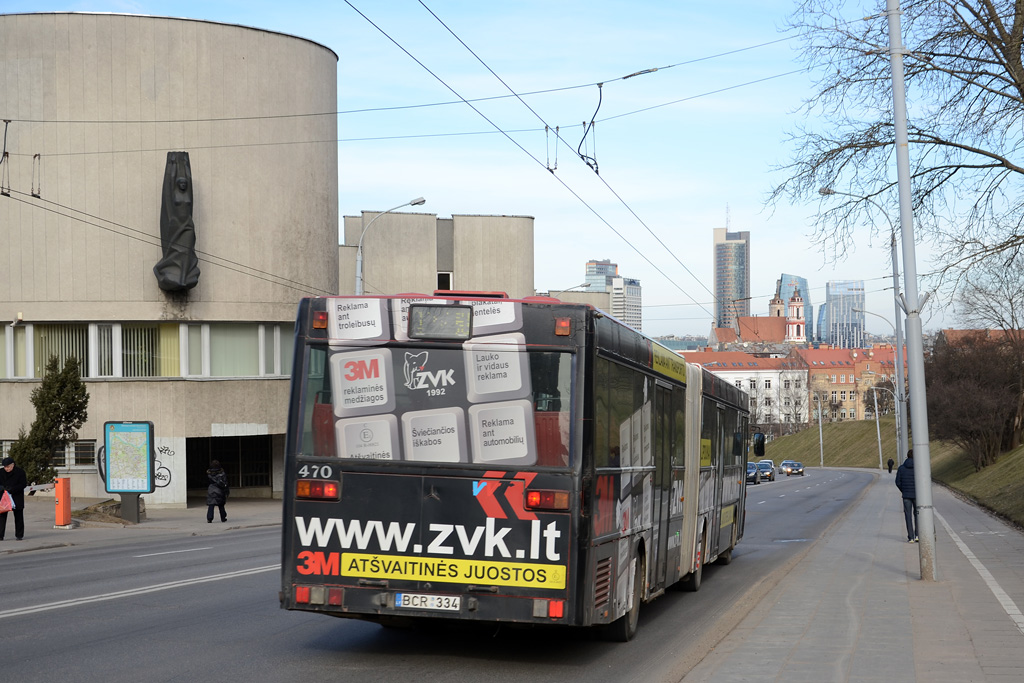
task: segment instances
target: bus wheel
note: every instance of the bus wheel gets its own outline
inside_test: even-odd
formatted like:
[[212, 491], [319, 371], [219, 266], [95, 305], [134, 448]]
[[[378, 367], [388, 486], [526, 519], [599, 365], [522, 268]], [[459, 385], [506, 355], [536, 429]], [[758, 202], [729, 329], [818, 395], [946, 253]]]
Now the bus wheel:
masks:
[[632, 600], [632, 606], [625, 614], [607, 627], [606, 635], [609, 640], [620, 642], [628, 642], [635, 636], [638, 626], [638, 621], [644, 576], [644, 567], [642, 558], [638, 556], [634, 561], [634, 570]]
[[698, 547], [697, 565], [693, 572], [683, 580], [683, 589], [690, 592], [695, 592], [699, 590], [701, 584], [704, 554], [704, 534], [703, 531], [699, 540]]
[[732, 553], [733, 549], [729, 547], [729, 549], [719, 554], [715, 564], [723, 565], [727, 565], [731, 563], [732, 559]]

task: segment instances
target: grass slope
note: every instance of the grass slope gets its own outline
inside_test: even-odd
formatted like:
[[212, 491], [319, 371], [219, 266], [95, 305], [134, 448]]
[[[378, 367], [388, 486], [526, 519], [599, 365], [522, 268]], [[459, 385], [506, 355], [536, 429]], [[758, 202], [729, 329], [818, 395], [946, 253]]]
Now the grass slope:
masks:
[[[977, 473], [960, 449], [949, 443], [933, 441], [929, 444], [932, 479], [957, 491], [1000, 516], [1020, 526], [1024, 526], [1024, 446], [1001, 456], [997, 463]], [[786, 459], [801, 461], [807, 467], [819, 467], [824, 453], [824, 466], [879, 469], [879, 441], [874, 420], [822, 424], [820, 443], [817, 424], [797, 434], [776, 439], [767, 444], [765, 457], [773, 459], [777, 464]], [[894, 416], [880, 418], [879, 427], [881, 435], [883, 465], [890, 458], [898, 462]]]

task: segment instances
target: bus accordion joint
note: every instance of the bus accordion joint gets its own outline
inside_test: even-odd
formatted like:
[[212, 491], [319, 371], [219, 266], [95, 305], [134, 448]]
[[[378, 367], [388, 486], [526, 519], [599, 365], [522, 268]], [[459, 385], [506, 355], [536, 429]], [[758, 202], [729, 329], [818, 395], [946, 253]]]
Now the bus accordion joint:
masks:
[[569, 492], [560, 490], [528, 490], [526, 493], [526, 508], [532, 510], [569, 511]]
[[296, 497], [302, 499], [325, 500], [340, 500], [340, 488], [337, 481], [306, 479], [299, 479], [296, 484]]

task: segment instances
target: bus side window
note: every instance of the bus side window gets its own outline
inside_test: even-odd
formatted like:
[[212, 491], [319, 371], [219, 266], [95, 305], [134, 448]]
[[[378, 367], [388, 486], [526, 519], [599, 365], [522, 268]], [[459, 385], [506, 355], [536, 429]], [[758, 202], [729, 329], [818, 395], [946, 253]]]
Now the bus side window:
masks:
[[[327, 353], [325, 349], [311, 348], [307, 363], [305, 392], [307, 414], [309, 418], [308, 429], [304, 430], [312, 443], [312, 455], [320, 457], [336, 457], [335, 424], [330, 377], [330, 366], [327, 360]], [[303, 453], [310, 454], [309, 446], [304, 446]]]

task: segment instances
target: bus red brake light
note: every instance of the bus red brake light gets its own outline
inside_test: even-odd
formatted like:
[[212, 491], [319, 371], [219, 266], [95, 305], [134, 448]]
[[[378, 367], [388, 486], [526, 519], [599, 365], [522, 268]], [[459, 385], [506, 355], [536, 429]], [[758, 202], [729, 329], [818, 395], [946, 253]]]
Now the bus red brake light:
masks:
[[569, 491], [547, 490], [531, 490], [526, 492], [526, 509], [539, 510], [566, 511], [569, 509]]
[[296, 497], [303, 499], [326, 500], [340, 500], [340, 492], [338, 483], [334, 481], [307, 479], [302, 479], [296, 482]]
[[555, 318], [555, 336], [571, 336], [571, 318]]
[[313, 311], [312, 320], [312, 325], [313, 329], [327, 329], [328, 323], [328, 315], [326, 311]]

